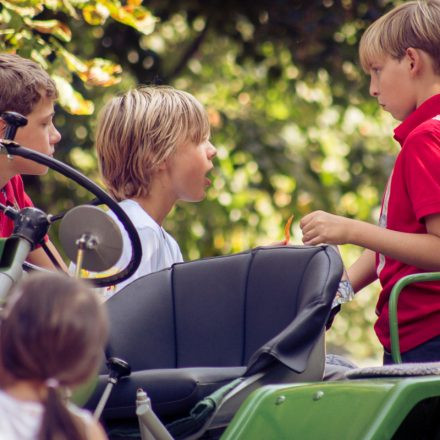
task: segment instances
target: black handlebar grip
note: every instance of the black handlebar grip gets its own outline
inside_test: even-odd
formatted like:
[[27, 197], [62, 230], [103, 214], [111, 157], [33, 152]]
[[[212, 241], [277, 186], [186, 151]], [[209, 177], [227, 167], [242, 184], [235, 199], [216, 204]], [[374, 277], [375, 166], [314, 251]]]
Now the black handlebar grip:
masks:
[[18, 128], [26, 125], [28, 121], [26, 117], [16, 112], [8, 111], [1, 114], [1, 118], [6, 122], [6, 127], [3, 139], [14, 140], [16, 133]]
[[109, 376], [117, 381], [122, 377], [130, 376], [131, 372], [131, 368], [129, 364], [125, 361], [119, 358], [115, 357], [109, 357], [106, 363], [109, 370]]

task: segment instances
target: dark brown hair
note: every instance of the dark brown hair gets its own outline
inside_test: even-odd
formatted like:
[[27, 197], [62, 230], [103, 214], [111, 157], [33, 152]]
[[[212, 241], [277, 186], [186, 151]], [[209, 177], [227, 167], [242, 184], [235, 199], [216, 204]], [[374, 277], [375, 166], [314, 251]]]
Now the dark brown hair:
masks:
[[59, 273], [31, 274], [24, 282], [19, 284], [11, 294], [4, 310], [0, 326], [0, 361], [3, 369], [13, 380], [33, 380], [48, 385], [48, 390], [42, 426], [39, 439], [64, 439], [85, 440], [84, 427], [65, 405], [59, 393], [59, 389], [49, 385], [57, 382], [62, 387], [74, 386], [84, 382], [96, 371], [103, 354], [103, 346], [107, 338], [108, 326], [106, 313], [96, 293], [77, 280]]
[[34, 107], [40, 100], [42, 96], [54, 99], [58, 96], [55, 83], [39, 64], [33, 61], [14, 54], [0, 54], [0, 114], [6, 111], [15, 111], [24, 115], [31, 113]]

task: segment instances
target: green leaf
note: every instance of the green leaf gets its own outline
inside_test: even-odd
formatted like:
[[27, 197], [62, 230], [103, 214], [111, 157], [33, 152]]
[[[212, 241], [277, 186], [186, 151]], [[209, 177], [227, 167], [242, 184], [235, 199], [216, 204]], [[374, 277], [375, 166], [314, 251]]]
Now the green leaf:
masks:
[[110, 61], [100, 58], [96, 58], [91, 60], [85, 61], [74, 55], [62, 47], [58, 45], [58, 52], [65, 61], [68, 69], [72, 72], [78, 75], [81, 80], [88, 85], [105, 87], [117, 84], [120, 80], [120, 73], [122, 73], [121, 66]]
[[32, 29], [44, 34], [50, 34], [58, 38], [62, 41], [67, 42], [71, 41], [72, 34], [70, 28], [64, 23], [57, 20], [32, 20], [26, 17], [24, 19], [24, 23]]
[[95, 26], [99, 25], [103, 25], [107, 19], [109, 17], [110, 13], [107, 7], [100, 3], [96, 4], [90, 4], [84, 7], [82, 11], [83, 16], [86, 22], [91, 25]]
[[108, 87], [116, 84], [120, 82], [121, 78], [120, 77], [122, 70], [121, 66], [110, 61], [105, 59], [99, 58], [95, 58], [91, 60], [86, 62], [87, 70], [82, 76], [80, 74], [81, 79], [87, 84], [93, 86]]
[[150, 11], [138, 4], [138, 2], [131, 2], [125, 6], [121, 6], [118, 2], [107, 0], [99, 0], [97, 3], [106, 7], [110, 13], [111, 17], [115, 20], [134, 28], [145, 35], [149, 35], [154, 31], [157, 20], [151, 13]]
[[84, 98], [78, 91], [74, 90], [70, 83], [64, 78], [58, 75], [54, 74], [52, 77], [56, 84], [59, 95], [59, 104], [67, 111], [72, 114], [77, 115], [88, 115], [92, 114], [94, 110], [94, 106], [92, 102]]
[[[43, 6], [42, 2], [32, 2], [34, 4], [28, 5], [30, 2], [25, 2], [18, 0], [2, 0], [2, 6], [18, 14], [22, 17], [33, 17], [42, 12], [43, 10]], [[19, 6], [24, 3], [26, 6]]]

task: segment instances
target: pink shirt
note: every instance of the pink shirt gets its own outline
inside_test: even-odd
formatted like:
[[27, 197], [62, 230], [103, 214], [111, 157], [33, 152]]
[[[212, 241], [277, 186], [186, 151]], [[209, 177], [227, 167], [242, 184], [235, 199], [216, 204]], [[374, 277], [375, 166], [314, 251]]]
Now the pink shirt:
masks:
[[[440, 213], [440, 95], [435, 95], [426, 101], [401, 123], [395, 130], [395, 138], [402, 146], [389, 179], [382, 203], [382, 209], [379, 225], [388, 229], [402, 232], [423, 234], [427, 233], [424, 218], [428, 215]], [[398, 316], [401, 352], [405, 352], [440, 334], [440, 281], [410, 284], [401, 293], [398, 304]], [[390, 350], [390, 343], [388, 309], [388, 299], [393, 286], [398, 280], [407, 275], [426, 271], [376, 253], [377, 271], [382, 287], [376, 310], [378, 319], [375, 325], [375, 330], [380, 341], [386, 349]]]

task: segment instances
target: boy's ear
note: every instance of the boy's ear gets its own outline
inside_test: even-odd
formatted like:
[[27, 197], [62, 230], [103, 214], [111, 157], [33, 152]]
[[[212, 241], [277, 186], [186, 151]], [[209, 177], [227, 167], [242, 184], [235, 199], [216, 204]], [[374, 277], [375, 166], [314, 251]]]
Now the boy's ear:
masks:
[[163, 171], [167, 169], [167, 159], [163, 160], [157, 167], [158, 172], [159, 171]]
[[420, 54], [420, 49], [418, 49], [410, 47], [406, 49], [406, 56], [408, 59], [409, 64], [410, 68], [410, 73], [417, 74], [420, 72], [423, 66], [424, 61], [421, 52]]

